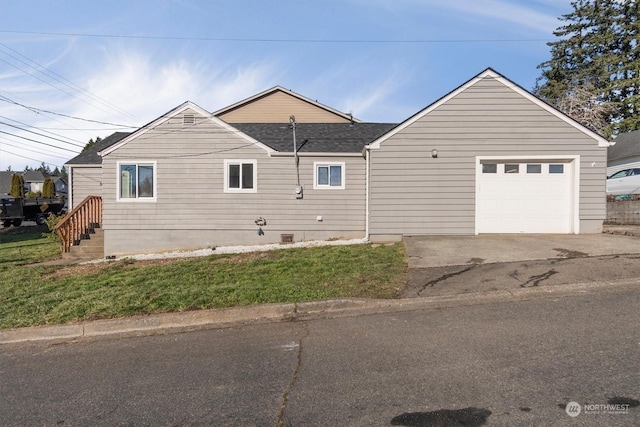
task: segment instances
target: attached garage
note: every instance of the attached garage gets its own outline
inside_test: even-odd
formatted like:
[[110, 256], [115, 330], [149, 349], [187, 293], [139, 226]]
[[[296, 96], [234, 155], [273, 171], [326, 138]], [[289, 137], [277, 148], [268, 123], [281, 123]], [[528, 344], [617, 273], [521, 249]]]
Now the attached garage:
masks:
[[365, 152], [368, 164], [367, 225], [371, 241], [395, 240], [408, 235], [471, 235], [485, 233], [600, 233], [606, 214], [605, 192], [607, 140], [539, 99], [524, 89], [492, 70], [488, 69], [413, 116], [367, 146]]
[[477, 233], [575, 233], [576, 183], [573, 160], [557, 159], [490, 159], [479, 159], [477, 166], [476, 219]]

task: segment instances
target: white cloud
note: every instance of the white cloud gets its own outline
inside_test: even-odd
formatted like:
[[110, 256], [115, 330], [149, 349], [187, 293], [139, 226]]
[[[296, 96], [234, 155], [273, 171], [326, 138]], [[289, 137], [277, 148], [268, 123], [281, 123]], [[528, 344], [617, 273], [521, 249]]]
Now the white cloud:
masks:
[[[179, 58], [158, 64], [152, 54], [130, 49], [119, 48], [110, 50], [94, 56], [91, 62], [73, 78], [74, 83], [90, 92], [91, 97], [65, 87], [65, 91], [74, 93], [75, 97], [70, 96], [41, 81], [37, 81], [23, 74], [10, 71], [0, 74], [0, 85], [4, 88], [11, 88], [1, 93], [23, 104], [78, 117], [105, 122], [129, 124], [141, 126], [187, 100], [191, 100], [207, 110], [213, 111], [266, 89], [278, 74], [276, 64], [272, 61], [252, 63], [248, 65], [232, 67], [223, 61], [211, 66]], [[3, 103], [0, 114], [27, 123], [36, 128], [57, 128], [53, 132], [83, 143], [97, 136], [105, 137], [114, 131], [113, 126], [101, 125], [42, 114], [37, 114], [17, 106]], [[38, 166], [41, 160], [55, 165], [61, 165], [75, 154], [18, 138], [0, 135], [0, 153], [0, 171], [11, 165], [14, 170], [21, 170], [25, 165]], [[11, 133], [79, 151], [80, 147], [73, 147], [13, 129]], [[51, 157], [52, 152], [67, 158]], [[14, 152], [24, 157], [12, 156], [9, 152]], [[89, 128], [93, 130], [83, 131], [78, 128]], [[75, 129], [61, 130], [66, 127]]]

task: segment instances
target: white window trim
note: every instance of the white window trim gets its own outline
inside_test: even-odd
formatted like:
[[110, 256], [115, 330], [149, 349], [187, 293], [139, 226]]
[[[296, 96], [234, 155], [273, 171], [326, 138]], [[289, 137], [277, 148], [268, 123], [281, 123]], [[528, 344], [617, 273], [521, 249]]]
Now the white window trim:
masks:
[[[323, 190], [344, 190], [346, 182], [345, 178], [346, 176], [346, 167], [345, 162], [314, 162], [313, 166], [314, 170], [313, 175], [313, 188]], [[318, 180], [318, 167], [322, 166], [341, 166], [341, 186], [322, 185], [318, 185], [317, 178]]]
[[[224, 159], [224, 193], [256, 193], [258, 184], [257, 179], [257, 159]], [[253, 189], [242, 189], [229, 188], [229, 165], [234, 165], [237, 164], [253, 164]]]
[[[157, 161], [141, 160], [123, 160], [117, 161], [116, 176], [117, 183], [116, 188], [116, 202], [133, 203], [155, 203], [157, 200], [157, 190], [158, 174]], [[153, 197], [120, 198], [121, 190], [121, 179], [120, 166], [123, 164], [135, 164], [136, 166], [145, 165], [152, 165], [153, 169]]]

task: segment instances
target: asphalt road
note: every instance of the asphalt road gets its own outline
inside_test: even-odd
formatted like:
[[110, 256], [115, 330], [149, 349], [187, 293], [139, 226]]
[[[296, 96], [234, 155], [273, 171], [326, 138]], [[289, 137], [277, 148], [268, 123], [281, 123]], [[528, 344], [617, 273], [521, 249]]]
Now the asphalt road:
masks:
[[[267, 324], [148, 337], [97, 339], [59, 344], [32, 343], [0, 346], [0, 424], [5, 425], [94, 425], [357, 426], [372, 425], [439, 426], [464, 421], [471, 425], [640, 425], [640, 309], [640, 289], [636, 286], [623, 286], [566, 297], [538, 299], [312, 321]], [[565, 405], [573, 401], [582, 404], [582, 413], [574, 419], [565, 413]], [[603, 413], [599, 405], [617, 404], [625, 413]]]

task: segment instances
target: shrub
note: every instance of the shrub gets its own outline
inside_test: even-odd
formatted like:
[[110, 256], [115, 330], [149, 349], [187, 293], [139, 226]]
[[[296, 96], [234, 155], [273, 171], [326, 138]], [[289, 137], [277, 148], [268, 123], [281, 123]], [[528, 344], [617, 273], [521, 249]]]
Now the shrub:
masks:
[[50, 231], [42, 234], [42, 236], [47, 238], [58, 243], [62, 242], [58, 234], [53, 228], [65, 217], [65, 214], [58, 215], [54, 214], [50, 214], [45, 218], [45, 223]]
[[17, 198], [24, 198], [24, 179], [22, 175], [14, 173], [12, 174], [10, 191], [10, 196]]
[[42, 195], [43, 197], [47, 197], [49, 198], [54, 196], [55, 192], [55, 188], [54, 183], [52, 179], [48, 177], [49, 178], [46, 178], [43, 184]]

